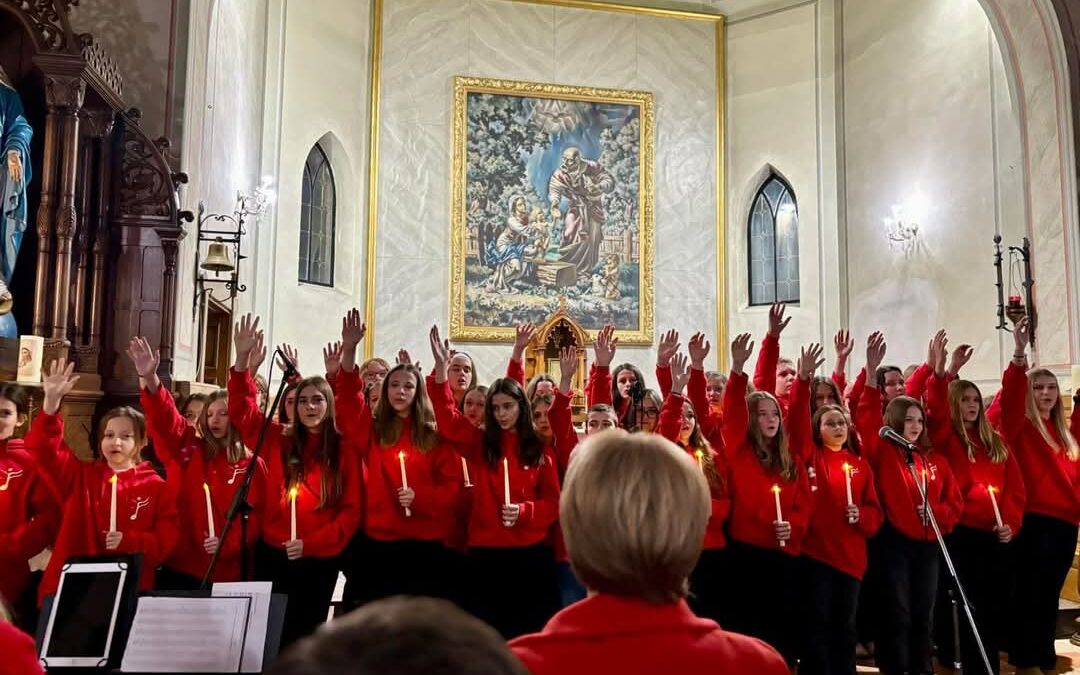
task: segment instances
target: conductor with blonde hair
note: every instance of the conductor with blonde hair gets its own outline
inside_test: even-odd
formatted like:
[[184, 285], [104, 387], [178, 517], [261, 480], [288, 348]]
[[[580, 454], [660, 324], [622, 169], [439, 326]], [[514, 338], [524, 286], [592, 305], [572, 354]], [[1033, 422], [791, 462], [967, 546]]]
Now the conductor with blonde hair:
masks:
[[657, 435], [612, 430], [589, 436], [576, 450], [568, 470], [560, 502], [560, 520], [572, 568], [588, 592], [588, 597], [557, 613], [539, 633], [518, 638], [509, 645], [533, 675], [615, 672], [622, 674], [668, 672], [692, 675], [696, 673], [741, 672], [769, 675], [788, 673], [785, 662], [775, 650], [757, 639], [724, 631], [716, 622], [694, 616], [686, 602], [689, 575], [698, 561], [711, 508], [709, 486], [693, 458], [674, 444]]

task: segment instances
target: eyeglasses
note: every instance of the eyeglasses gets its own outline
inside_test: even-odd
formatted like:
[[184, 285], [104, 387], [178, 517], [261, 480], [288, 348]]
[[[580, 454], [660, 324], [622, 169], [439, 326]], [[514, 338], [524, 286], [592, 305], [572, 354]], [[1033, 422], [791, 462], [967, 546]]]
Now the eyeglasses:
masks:
[[654, 417], [658, 416], [659, 412], [659, 408], [642, 408], [642, 414], [647, 417]]
[[822, 425], [827, 427], [834, 428], [844, 428], [848, 427], [848, 422], [845, 420], [838, 420], [840, 421], [827, 422], [823, 422]]

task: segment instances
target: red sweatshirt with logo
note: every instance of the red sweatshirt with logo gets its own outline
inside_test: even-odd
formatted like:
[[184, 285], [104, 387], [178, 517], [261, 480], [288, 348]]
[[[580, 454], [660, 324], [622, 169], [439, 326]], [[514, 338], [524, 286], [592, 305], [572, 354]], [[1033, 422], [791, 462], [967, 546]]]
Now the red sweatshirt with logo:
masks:
[[[794, 384], [791, 412], [788, 422], [789, 440], [793, 454], [800, 463], [815, 468], [818, 488], [812, 493], [813, 511], [803, 545], [803, 554], [856, 579], [862, 579], [867, 565], [867, 539], [878, 531], [883, 521], [883, 515], [874, 482], [874, 475], [867, 460], [845, 448], [835, 450], [814, 443], [809, 410], [810, 381], [800, 379]], [[851, 488], [851, 503], [859, 508], [859, 520], [851, 524], [847, 518], [849, 473]], [[854, 436], [856, 430], [849, 428], [848, 433]]]
[[[174, 549], [178, 538], [177, 480], [164, 481], [147, 461], [125, 471], [114, 472], [103, 459], [87, 463], [81, 462], [64, 443], [62, 418], [43, 412], [36, 418], [26, 439], [26, 444], [38, 461], [40, 467], [64, 498], [63, 519], [50, 561], [39, 589], [39, 602], [56, 591], [64, 563], [69, 557], [115, 553], [143, 553], [139, 587], [142, 591], [154, 588], [156, 569]], [[117, 479], [116, 528], [123, 536], [116, 551], [105, 550], [105, 537], [109, 530], [112, 499], [112, 482], [113, 477]]]
[[60, 528], [61, 516], [59, 497], [39, 470], [37, 461], [27, 450], [22, 439], [0, 440], [0, 595], [11, 603], [20, 597], [30, 577], [28, 560], [52, 544]]
[[[797, 467], [794, 479], [787, 479], [778, 471], [765, 466], [757, 455], [749, 439], [750, 420], [746, 398], [748, 378], [745, 373], [732, 372], [725, 388], [723, 408], [725, 412], [724, 436], [729, 470], [732, 504], [729, 525], [730, 539], [762, 548], [773, 549], [795, 556], [799, 555], [811, 514], [812, 504], [805, 469]], [[781, 517], [791, 525], [791, 537], [782, 548], [777, 541], [773, 522], [777, 520], [774, 492], [775, 486], [780, 488]]]
[[[1069, 458], [1064, 441], [1051, 424], [1046, 424], [1046, 430], [1054, 444], [1049, 443], [1027, 416], [1028, 378], [1024, 368], [1011, 363], [1004, 373], [1002, 387], [987, 413], [989, 421], [1005, 439], [1010, 449], [1014, 451], [1022, 474], [1026, 492], [1024, 512], [1050, 516], [1074, 525], [1080, 522], [1080, 460]], [[1074, 407], [1073, 420], [1075, 424], [1078, 413]]]
[[932, 527], [918, 514], [917, 507], [924, 503], [915, 475], [925, 486], [928, 499], [943, 535], [950, 533], [963, 512], [963, 500], [947, 460], [941, 455], [923, 447], [913, 454], [915, 477], [908, 467], [904, 450], [879, 437], [879, 432], [883, 424], [882, 399], [875, 384], [864, 388], [856, 414], [856, 425], [862, 441], [862, 448], [873, 469], [877, 489], [887, 521], [901, 534], [911, 539], [930, 542], [937, 540]]
[[[335, 502], [321, 504], [326, 461], [321, 455], [322, 436], [318, 433], [310, 433], [300, 453], [299, 482], [295, 485], [287, 485], [289, 474], [284, 451], [293, 444], [292, 429], [271, 419], [260, 456], [266, 462], [267, 472], [262, 534], [263, 542], [280, 550], [291, 537], [291, 506], [288, 494], [291, 488], [296, 487], [297, 539], [303, 541], [303, 557], [328, 558], [340, 554], [360, 526], [363, 514], [363, 486], [359, 461], [356, 456], [355, 440], [342, 432], [338, 450], [338, 474], [341, 486], [340, 496]], [[254, 382], [247, 370], [239, 372], [231, 369], [228, 384], [228, 401], [230, 422], [240, 431], [246, 445], [255, 448], [265, 419], [257, 405]], [[339, 433], [332, 428], [322, 433]], [[328, 484], [331, 478], [328, 474], [325, 479]]]
[[[144, 389], [140, 393], [140, 401], [146, 416], [149, 435], [171, 478], [174, 472], [178, 474], [179, 486], [178, 503], [180, 518], [179, 536], [176, 547], [164, 564], [187, 575], [200, 578], [204, 575], [212, 557], [205, 549], [203, 543], [210, 531], [208, 516], [212, 514], [216, 536], [221, 537], [233, 497], [242, 484], [251, 457], [250, 453], [238, 462], [229, 463], [224, 449], [209, 459], [205, 442], [180, 414], [171, 395], [160, 385], [155, 393]], [[256, 466], [247, 502], [254, 508], [249, 515], [246, 541], [250, 573], [253, 568], [254, 548], [260, 536], [267, 467], [261, 458], [255, 458]], [[242, 580], [241, 526], [236, 521], [230, 529], [227, 539], [219, 544], [221, 552], [211, 577], [211, 582], [233, 582]], [[209, 491], [210, 514], [207, 508], [207, 491]]]
[[[544, 451], [539, 462], [526, 465], [521, 458], [517, 434], [512, 431], [501, 431], [500, 458], [493, 467], [485, 457], [482, 441], [484, 432], [471, 424], [457, 411], [448, 383], [434, 386], [431, 393], [440, 432], [461, 451], [468, 461], [473, 484], [468, 539], [468, 546], [497, 548], [529, 546], [544, 542], [557, 518], [560, 489], [554, 454], [549, 448]], [[505, 470], [509, 473], [510, 503], [521, 506], [520, 516], [512, 527], [503, 526], [501, 512], [505, 501], [504, 480]]]

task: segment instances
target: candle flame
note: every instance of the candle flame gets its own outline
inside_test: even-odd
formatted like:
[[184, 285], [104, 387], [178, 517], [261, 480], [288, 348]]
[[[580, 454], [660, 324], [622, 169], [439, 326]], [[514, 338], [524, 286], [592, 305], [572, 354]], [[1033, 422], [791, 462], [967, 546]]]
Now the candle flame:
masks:
[[289, 498], [295, 501], [298, 495], [298, 488], [294, 485], [289, 491]]
[[204, 482], [203, 487], [206, 494], [209, 495], [210, 492], [208, 484]]
[[108, 481], [112, 484], [116, 484], [118, 479], [117, 475], [114, 473]]
[[398, 458], [403, 460], [405, 458], [405, 454], [403, 451], [399, 451], [398, 456]]
[[703, 458], [704, 454], [702, 450], [697, 450], [696, 452], [695, 450], [695, 455], [698, 460], [700, 460]]
[[842, 467], [843, 471], [848, 472], [850, 472], [851, 468], [852, 468], [850, 464], [846, 462], [842, 464]]
[[988, 490], [990, 493], [994, 493], [998, 491], [996, 487], [992, 485], [991, 484], [988, 488]]
[[774, 484], [771, 489], [774, 493], [778, 494], [781, 492], [781, 488], [778, 484]]

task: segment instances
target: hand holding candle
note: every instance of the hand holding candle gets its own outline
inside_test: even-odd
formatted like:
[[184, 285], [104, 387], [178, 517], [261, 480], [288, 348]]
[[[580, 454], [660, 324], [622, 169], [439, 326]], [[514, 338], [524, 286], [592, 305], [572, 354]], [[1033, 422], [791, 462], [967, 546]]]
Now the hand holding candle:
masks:
[[[845, 462], [842, 467], [845, 477], [845, 481], [847, 505], [849, 507], [854, 506], [852, 491], [852, 467], [849, 463]], [[848, 519], [848, 523], [855, 523], [853, 519], [849, 514]]]
[[298, 489], [295, 485], [289, 490], [288, 497], [290, 505], [290, 541], [297, 541], [297, 512], [296, 505], [298, 494]]
[[[402, 485], [402, 489], [407, 491], [409, 489], [405, 464], [405, 453], [401, 450], [398, 454], [400, 473]], [[406, 517], [411, 517], [411, 510], [408, 506], [404, 507], [404, 512]]]
[[987, 488], [993, 510], [997, 528], [1003, 528], [1003, 523], [996, 497], [997, 489], [995, 486], [991, 485]]
[[[784, 523], [782, 511], [780, 495], [781, 489], [778, 484], [774, 484], [770, 490], [774, 493], [776, 517], [776, 523], [779, 524]], [[781, 548], [786, 547], [786, 540], [778, 537], [778, 543]]]
[[473, 485], [471, 482], [469, 473], [468, 466], [466, 459], [462, 456], [461, 463], [463, 472], [464, 482], [464, 487], [472, 487]]
[[509, 476], [508, 459], [504, 457], [503, 460], [503, 471], [504, 493], [504, 506], [511, 506], [511, 498]]
[[109, 481], [111, 485], [110, 516], [109, 517], [109, 532], [117, 532], [117, 524], [118, 478], [114, 472]]
[[208, 538], [215, 538], [216, 534], [210, 490], [208, 484], [204, 482], [203, 486], [205, 495], [206, 510], [208, 525]]

